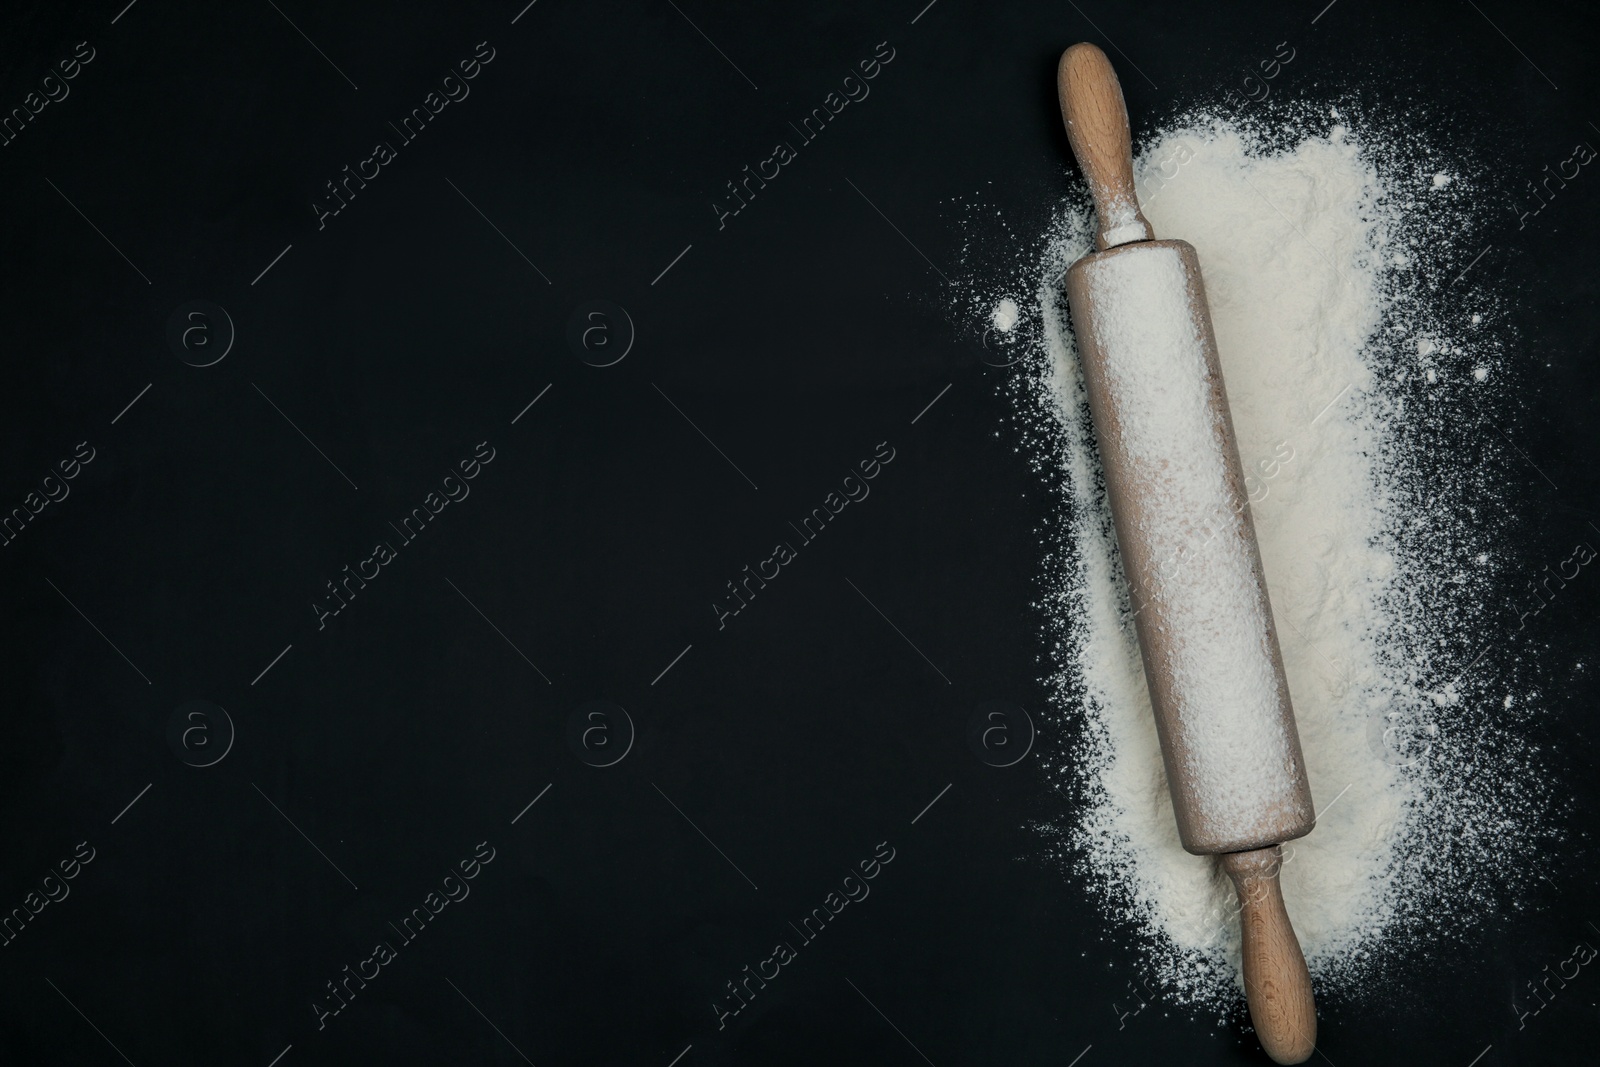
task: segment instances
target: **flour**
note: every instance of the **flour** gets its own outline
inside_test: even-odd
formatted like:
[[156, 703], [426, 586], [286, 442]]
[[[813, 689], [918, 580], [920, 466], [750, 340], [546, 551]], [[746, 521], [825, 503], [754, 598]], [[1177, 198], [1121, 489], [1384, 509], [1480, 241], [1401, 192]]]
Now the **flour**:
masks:
[[[1392, 906], [1395, 835], [1412, 799], [1396, 770], [1368, 743], [1366, 719], [1386, 697], [1374, 645], [1392, 621], [1381, 614], [1382, 585], [1393, 564], [1375, 544], [1383, 520], [1380, 481], [1368, 454], [1375, 428], [1361, 425], [1355, 405], [1371, 383], [1363, 349], [1381, 321], [1375, 268], [1355, 266], [1386, 239], [1372, 220], [1377, 177], [1337, 126], [1329, 138], [1305, 141], [1290, 154], [1254, 158], [1240, 132], [1221, 130], [1180, 133], [1194, 159], [1148, 210], [1157, 233], [1184, 237], [1199, 251], [1242, 462], [1249, 467], [1287, 441], [1296, 461], [1252, 507], [1313, 794], [1326, 809], [1312, 834], [1293, 845], [1282, 886], [1309, 962], [1315, 970], [1347, 949], [1346, 938], [1381, 928]], [[1165, 799], [1159, 761], [1152, 766], [1146, 751], [1153, 736], [1147, 697], [1127, 685], [1127, 663], [1137, 652], [1125, 625], [1095, 625], [1080, 670], [1102, 720], [1106, 794], [1082, 828], [1093, 841], [1090, 862], [1111, 878], [1116, 863], [1132, 859], [1129, 887], [1144, 915], [1178, 950], [1232, 960], [1238, 937], [1227, 886], [1211, 860], [1182, 853]], [[1068, 333], [1054, 337], [1055, 391], [1066, 403], [1078, 389]], [[1120, 582], [1098, 581], [1084, 591], [1091, 600], [1120, 601]], [[1111, 553], [1103, 538], [1089, 551]], [[1078, 502], [1091, 503], [1085, 483]], [[1111, 571], [1111, 558], [1094, 566]]]
[[995, 306], [991, 315], [991, 322], [993, 327], [1002, 333], [1010, 333], [1016, 326], [1019, 316], [1019, 308], [1015, 300], [1008, 297], [1000, 300]]
[[[1253, 127], [1209, 117], [1179, 121], [1149, 141], [1137, 165], [1141, 186], [1159, 186], [1144, 208], [1157, 237], [1184, 238], [1198, 251], [1306, 767], [1320, 816], [1313, 832], [1285, 847], [1283, 894], [1320, 992], [1360, 997], [1386, 957], [1468, 931], [1516, 894], [1519, 864], [1552, 836], [1545, 758], [1518, 728], [1537, 702], [1509, 693], [1513, 656], [1495, 646], [1489, 590], [1511, 553], [1495, 520], [1497, 446], [1474, 429], [1502, 396], [1503, 343], [1490, 329], [1496, 304], [1475, 278], [1444, 290], [1470, 259], [1471, 178], [1444, 169], [1407, 122], [1305, 109]], [[1065, 268], [1092, 248], [1092, 217], [1082, 197], [1062, 211], [1035, 263], [1014, 271], [1032, 280], [1038, 304], [1021, 309], [1029, 360], [1014, 381], [1020, 434], [1061, 503], [1062, 521], [1046, 529], [1046, 598], [1059, 750], [1046, 769], [1064, 803], [1060, 819], [1043, 828], [1069, 870], [1123, 935], [1131, 937], [1170, 1001], [1238, 1011], [1238, 928], [1232, 889], [1211, 858], [1188, 855], [1180, 846], [1060, 283]], [[1153, 174], [1156, 161], [1188, 158], [1176, 176]], [[994, 302], [968, 297], [984, 315]]]

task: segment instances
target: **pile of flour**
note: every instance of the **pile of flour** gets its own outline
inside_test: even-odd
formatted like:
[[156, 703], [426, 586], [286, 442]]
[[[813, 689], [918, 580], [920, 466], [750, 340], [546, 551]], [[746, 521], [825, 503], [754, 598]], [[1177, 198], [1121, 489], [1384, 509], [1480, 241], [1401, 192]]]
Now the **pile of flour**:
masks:
[[[1497, 486], [1481, 441], [1504, 379], [1498, 305], [1470, 282], [1450, 283], [1473, 256], [1466, 235], [1478, 209], [1469, 181], [1415, 139], [1321, 109], [1253, 128], [1210, 116], [1184, 118], [1150, 140], [1136, 165], [1146, 214], [1159, 237], [1182, 237], [1198, 250], [1318, 822], [1312, 834], [1285, 847], [1283, 893], [1321, 995], [1356, 992], [1395, 950], [1462, 932], [1514, 891], [1516, 857], [1537, 847], [1549, 808], [1540, 755], [1505, 720], [1517, 699], [1489, 643], [1490, 591], [1510, 552], [1494, 521]], [[1043, 478], [1059, 493], [1061, 523], [1044, 530], [1056, 734], [1066, 738], [1046, 767], [1064, 802], [1061, 819], [1042, 829], [1120, 932], [1131, 935], [1170, 1000], [1231, 1010], [1238, 1004], [1238, 928], [1233, 890], [1212, 858], [1191, 856], [1180, 848], [1060, 280], [1067, 266], [1092, 248], [1092, 215], [1083, 201], [1064, 207], [1039, 257], [1015, 276], [975, 285], [967, 311], [1006, 329], [1022, 432]], [[1035, 300], [1001, 310], [996, 298], [1032, 288]]]

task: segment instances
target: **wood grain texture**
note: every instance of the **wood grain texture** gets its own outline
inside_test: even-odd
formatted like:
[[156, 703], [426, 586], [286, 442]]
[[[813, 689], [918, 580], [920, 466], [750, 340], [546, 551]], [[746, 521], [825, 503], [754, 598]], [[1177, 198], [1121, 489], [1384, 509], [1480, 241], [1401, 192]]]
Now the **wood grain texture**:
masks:
[[1140, 210], [1133, 177], [1129, 123], [1120, 84], [1107, 56], [1096, 46], [1081, 42], [1068, 48], [1059, 60], [1057, 81], [1060, 107], [1071, 147], [1091, 190], [1097, 214], [1096, 249], [1101, 250], [1134, 241], [1153, 239], [1155, 233]]
[[1279, 881], [1282, 849], [1275, 847], [1223, 855], [1220, 864], [1234, 883], [1240, 904], [1243, 972], [1250, 1013], [1263, 1049], [1278, 1064], [1298, 1064], [1309, 1058], [1315, 1049], [1317, 1022], [1309, 974], [1282, 897]]
[[[1238, 852], [1279, 844], [1311, 832], [1315, 815], [1249, 506], [1197, 255], [1185, 241], [1163, 240], [1126, 245], [1082, 257], [1067, 272], [1066, 286], [1084, 382], [1102, 464], [1123, 567], [1137, 613], [1134, 619], [1180, 836], [1186, 850], [1196, 854]], [[1256, 602], [1253, 612], [1273, 667], [1277, 708], [1291, 741], [1290, 785], [1259, 818], [1246, 825], [1218, 817], [1205, 805], [1206, 783], [1193, 781], [1189, 771], [1190, 729], [1180, 714], [1182, 693], [1168, 665], [1174, 660], [1174, 645], [1187, 637], [1170, 619], [1160, 592], [1162, 569], [1174, 562], [1159, 555], [1142, 531], [1175, 522], [1217, 527], [1216, 537], [1240, 540], [1252, 568]], [[1126, 453], [1121, 430], [1123, 410], [1136, 399], [1122, 396], [1111, 386], [1104, 353], [1096, 341], [1097, 309], [1090, 277], [1114, 257], [1174, 254], [1182, 260], [1192, 321], [1204, 347], [1213, 433], [1227, 466], [1222, 473], [1231, 503], [1225, 515], [1174, 516], [1160, 512], [1148, 491], [1158, 473], [1145, 470]]]

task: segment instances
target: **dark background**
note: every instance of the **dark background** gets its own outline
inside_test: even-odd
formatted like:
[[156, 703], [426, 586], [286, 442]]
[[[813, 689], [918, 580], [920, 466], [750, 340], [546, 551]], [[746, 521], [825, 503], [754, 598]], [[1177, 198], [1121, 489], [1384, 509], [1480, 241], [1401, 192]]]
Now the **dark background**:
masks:
[[[11, 1064], [671, 1063], [923, 1063], [1264, 1062], [1242, 1018], [1176, 1008], [1159, 993], [1126, 1020], [1139, 951], [1068, 875], [1035, 825], [1073, 815], [1040, 758], [1069, 750], [1071, 719], [1047, 706], [1043, 558], [1057, 503], [1022, 446], [1011, 368], [990, 367], [959, 305], [974, 209], [994, 220], [989, 245], [1040, 232], [1075, 182], [1054, 105], [1054, 58], [1080, 38], [1109, 48], [1140, 132], [1194, 102], [1217, 102], [1284, 39], [1298, 51], [1276, 92], [1426, 111], [1464, 170], [1507, 204], [1486, 216], [1473, 281], [1506, 294], [1516, 392], [1503, 425], [1537, 467], [1508, 459], [1504, 502], [1528, 573], [1505, 579], [1508, 597], [1594, 532], [1596, 198], [1588, 169], [1525, 229], [1509, 203], [1582, 140], [1600, 146], [1588, 12], [1579, 4], [1027, 4], [751, 5], [644, 3], [281, 4], [113, 1], [80, 7], [11, 3], [0, 20], [0, 106], [12, 108], [85, 39], [96, 57], [0, 156], [4, 254], [0, 507], [9, 511], [84, 440], [96, 458], [0, 555], [6, 614], [0, 742], [0, 909], [16, 908], [84, 840], [96, 857], [0, 954], [0, 1047]], [[1598, 931], [1593, 851], [1594, 578], [1586, 573], [1516, 653], [1548, 667], [1537, 734], [1571, 834], [1524, 891], [1490, 906], [1472, 929], [1400, 947], [1367, 987], [1323, 999], [1319, 1062], [1504, 1064], [1592, 1054], [1600, 976], [1587, 968], [1520, 1029], [1510, 999]], [[896, 457], [829, 529], [720, 632], [711, 603], [883, 441]], [[483, 40], [495, 59], [325, 230], [308, 205]], [[871, 887], [722, 1031], [712, 1004], [883, 841], [896, 852]], [[711, 204], [885, 40], [895, 53], [870, 88], [721, 231]], [[312, 1003], [485, 840], [496, 854], [471, 886], [320, 1032]], [[323, 630], [310, 605], [485, 440], [495, 460]], [[988, 699], [1030, 707], [1042, 736], [1016, 767], [989, 767], [967, 746], [968, 717]], [[223, 306], [237, 334], [225, 360], [197, 369], [166, 340], [169, 316], [193, 299]], [[567, 340], [573, 310], [594, 299], [621, 305], [637, 336], [620, 364], [592, 367]], [[572, 712], [597, 699], [625, 707], [638, 736], [614, 767], [568, 739]], [[168, 742], [175, 709], [194, 699], [221, 705], [238, 733], [224, 759], [203, 769], [228, 732], [215, 714], [187, 748]]]

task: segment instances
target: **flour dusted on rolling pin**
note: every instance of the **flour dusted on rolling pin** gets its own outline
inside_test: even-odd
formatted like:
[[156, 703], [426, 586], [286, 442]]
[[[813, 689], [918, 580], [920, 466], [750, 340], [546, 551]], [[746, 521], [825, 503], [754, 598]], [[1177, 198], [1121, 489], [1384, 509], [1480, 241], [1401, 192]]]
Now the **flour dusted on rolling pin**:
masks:
[[1126, 201], [1118, 201], [1105, 225], [1105, 240], [1108, 246], [1115, 246], [1135, 241], [1150, 239], [1149, 229], [1141, 220], [1136, 206]]
[[1217, 391], [1184, 262], [1176, 247], [1155, 244], [1129, 247], [1086, 264], [1087, 291], [1095, 311], [1090, 320], [1112, 416], [1109, 427], [1121, 456], [1125, 493], [1137, 500], [1122, 513], [1134, 528], [1122, 534], [1144, 542], [1144, 580], [1134, 599], [1163, 637], [1145, 650], [1153, 669], [1168, 674], [1177, 722], [1174, 755], [1181, 760], [1195, 829], [1201, 846], [1257, 832], [1266, 837], [1296, 799], [1298, 758], [1268, 640], [1269, 621], [1236, 485], [1229, 478], [1233, 462]]

